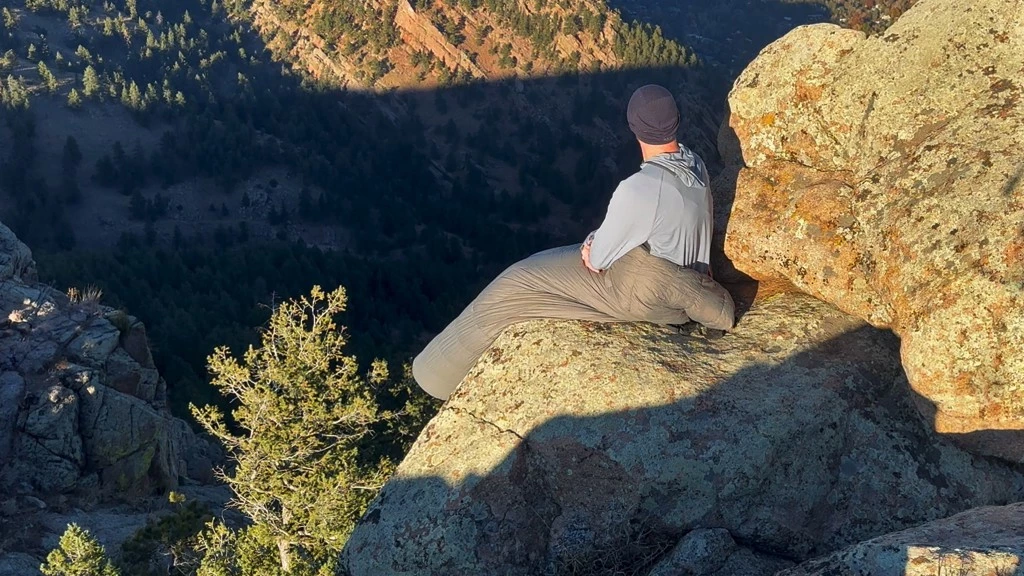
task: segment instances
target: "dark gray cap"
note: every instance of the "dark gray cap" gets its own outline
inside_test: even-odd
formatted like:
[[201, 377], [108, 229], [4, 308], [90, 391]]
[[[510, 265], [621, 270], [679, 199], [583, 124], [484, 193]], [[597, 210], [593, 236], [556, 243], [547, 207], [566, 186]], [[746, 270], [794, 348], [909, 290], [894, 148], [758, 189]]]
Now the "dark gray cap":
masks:
[[653, 145], [668, 144], [676, 139], [679, 125], [679, 112], [675, 101], [671, 93], [664, 87], [654, 84], [650, 84], [638, 88], [630, 98], [627, 108], [627, 118], [630, 129], [640, 141]]

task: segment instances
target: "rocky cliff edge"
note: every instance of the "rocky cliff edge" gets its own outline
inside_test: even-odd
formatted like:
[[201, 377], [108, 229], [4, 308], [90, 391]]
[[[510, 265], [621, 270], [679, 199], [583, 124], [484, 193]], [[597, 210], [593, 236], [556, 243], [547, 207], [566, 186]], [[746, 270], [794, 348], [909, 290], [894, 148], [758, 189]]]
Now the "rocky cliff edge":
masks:
[[35, 265], [28, 248], [0, 223], [0, 492], [10, 497], [52, 498], [63, 494], [94, 502], [143, 495], [157, 489], [173, 488], [185, 477], [209, 479], [214, 447], [196, 437], [185, 422], [171, 416], [165, 407], [166, 388], [155, 368], [143, 324], [130, 315], [99, 305], [97, 293], [61, 293], [36, 281]]

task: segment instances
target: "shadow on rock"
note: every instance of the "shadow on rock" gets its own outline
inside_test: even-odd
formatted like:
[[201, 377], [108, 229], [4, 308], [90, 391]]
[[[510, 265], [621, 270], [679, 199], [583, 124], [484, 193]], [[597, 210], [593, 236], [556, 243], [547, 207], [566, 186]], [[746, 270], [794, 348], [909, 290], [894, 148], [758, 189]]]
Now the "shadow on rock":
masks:
[[1004, 504], [1024, 497], [1024, 475], [1006, 463], [970, 455], [931, 432], [916, 410], [898, 356], [898, 340], [890, 332], [874, 329], [809, 297], [783, 294], [752, 308], [745, 323], [726, 338], [710, 341], [685, 337], [653, 326], [541, 322], [518, 325], [506, 331], [425, 431], [350, 538], [342, 557], [350, 574], [649, 574], [688, 538], [733, 544], [691, 571], [696, 574], [729, 574], [729, 557], [741, 554], [751, 574], [767, 574], [870, 538], [988, 504]]

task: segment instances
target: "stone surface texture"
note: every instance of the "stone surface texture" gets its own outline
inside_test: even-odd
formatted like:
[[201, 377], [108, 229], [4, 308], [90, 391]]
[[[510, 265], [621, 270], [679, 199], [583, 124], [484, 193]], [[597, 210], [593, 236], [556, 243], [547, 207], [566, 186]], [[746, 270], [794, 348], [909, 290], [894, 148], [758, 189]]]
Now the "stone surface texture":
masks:
[[1007, 506], [979, 508], [903, 531], [869, 540], [823, 558], [808, 562], [793, 569], [781, 572], [778, 576], [857, 576], [867, 574], [875, 576], [934, 576], [945, 575], [970, 576], [1024, 576], [1024, 502]]
[[1022, 476], [1007, 464], [970, 455], [933, 434], [915, 411], [897, 353], [898, 339], [809, 296], [788, 293], [754, 305], [732, 334], [713, 341], [643, 324], [611, 325], [565, 322], [534, 322], [511, 327], [490, 349], [423, 433], [355, 530], [342, 556], [353, 576], [384, 574], [404, 576], [444, 573], [529, 574], [558, 573], [571, 567], [627, 564], [633, 569], [651, 566], [691, 531], [719, 527], [748, 551], [762, 556], [805, 560], [875, 536], [990, 503], [1005, 504], [1022, 498]]
[[727, 530], [719, 528], [695, 530], [688, 533], [646, 576], [675, 576], [696, 574], [703, 576], [772, 576], [781, 570], [791, 566], [792, 562], [754, 552], [737, 544]]
[[1024, 463], [1024, 158], [1020, 147], [1024, 137], [1024, 3], [1020, 0], [921, 0], [881, 36], [873, 37], [831, 25], [802, 26], [764, 49], [736, 81], [729, 97], [730, 116], [719, 137], [724, 160], [733, 167], [719, 179], [716, 192], [723, 217], [728, 214], [723, 250], [737, 269], [757, 279], [784, 279], [804, 291], [900, 336], [902, 361], [914, 389], [921, 395], [919, 408], [940, 432], [951, 434], [974, 451]]

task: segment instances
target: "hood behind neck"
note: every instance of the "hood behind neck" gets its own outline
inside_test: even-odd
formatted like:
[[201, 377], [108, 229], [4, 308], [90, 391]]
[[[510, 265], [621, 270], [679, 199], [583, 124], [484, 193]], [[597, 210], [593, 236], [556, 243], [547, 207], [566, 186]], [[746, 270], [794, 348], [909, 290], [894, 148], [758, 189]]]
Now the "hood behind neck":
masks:
[[697, 155], [680, 143], [678, 152], [658, 154], [642, 164], [641, 167], [652, 163], [667, 169], [677, 176], [685, 185], [693, 187], [710, 186], [708, 175], [703, 163]]

